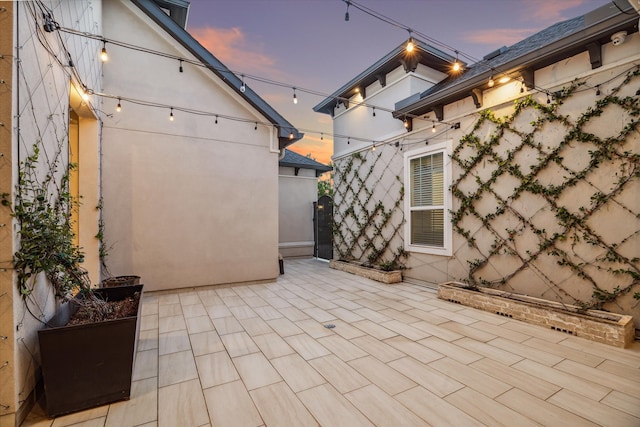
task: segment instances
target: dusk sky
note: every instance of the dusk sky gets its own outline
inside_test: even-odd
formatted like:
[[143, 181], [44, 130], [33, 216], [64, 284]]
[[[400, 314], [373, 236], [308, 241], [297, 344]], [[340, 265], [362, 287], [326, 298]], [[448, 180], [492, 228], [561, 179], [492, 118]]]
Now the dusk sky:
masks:
[[[289, 88], [246, 80], [247, 84], [298, 129], [329, 133], [333, 130], [329, 115], [315, 113], [312, 109], [323, 97], [297, 92], [298, 103], [294, 105], [292, 87], [314, 90], [329, 95], [408, 38], [408, 32], [378, 20], [353, 7], [349, 8], [349, 22], [345, 21], [346, 4], [341, 0], [192, 0], [187, 30], [226, 65], [239, 74], [255, 75], [287, 84]], [[578, 16], [609, 3], [609, 0], [357, 0], [360, 4], [470, 56], [477, 59], [502, 46], [508, 46], [557, 22]], [[306, 137], [289, 148], [303, 155], [310, 154], [321, 163], [329, 163], [332, 152], [331, 139], [306, 131]], [[455, 54], [440, 47], [446, 53]]]

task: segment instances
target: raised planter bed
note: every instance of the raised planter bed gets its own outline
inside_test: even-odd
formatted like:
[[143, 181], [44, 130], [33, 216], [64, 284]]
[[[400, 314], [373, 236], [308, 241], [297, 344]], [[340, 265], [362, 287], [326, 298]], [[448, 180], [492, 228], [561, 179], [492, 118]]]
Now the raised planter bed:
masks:
[[386, 271], [364, 266], [358, 264], [335, 260], [330, 260], [330, 268], [351, 273], [363, 277], [387, 284], [390, 284], [402, 282], [402, 275], [400, 270]]
[[447, 282], [439, 286], [438, 295], [440, 299], [491, 312], [507, 317], [585, 338], [593, 341], [624, 348], [633, 342], [635, 330], [632, 316], [618, 314], [596, 310], [582, 310], [578, 307], [545, 300], [538, 298], [487, 288], [467, 289], [464, 284], [453, 282]]

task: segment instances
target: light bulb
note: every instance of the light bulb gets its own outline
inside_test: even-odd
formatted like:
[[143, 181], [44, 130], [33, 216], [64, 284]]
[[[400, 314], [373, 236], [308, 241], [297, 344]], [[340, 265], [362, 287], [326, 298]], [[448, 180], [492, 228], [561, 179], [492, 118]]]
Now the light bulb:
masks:
[[182, 60], [179, 60], [179, 72], [182, 73], [183, 73], [183, 69]]
[[375, 107], [373, 107], [372, 112], [372, 116], [374, 117], [376, 116]]
[[292, 131], [290, 131], [289, 138], [291, 141], [294, 137], [294, 135]]
[[461, 67], [460, 63], [456, 60], [453, 64], [452, 66], [452, 70], [455, 72], [459, 72], [461, 68]]
[[372, 145], [372, 151], [373, 153], [376, 149], [376, 146], [374, 145]]
[[488, 87], [493, 87], [495, 85], [495, 81], [494, 80], [491, 76], [488, 82]]
[[244, 75], [241, 75], [242, 83], [240, 89], [240, 90], [243, 94], [246, 90], [246, 87], [244, 81]]
[[169, 114], [169, 119], [170, 121], [174, 121], [173, 108], [171, 108], [170, 115]]
[[347, 6], [344, 20], [347, 21], [349, 21], [350, 17], [349, 16], [349, 10], [350, 2], [346, 1], [348, 2], [346, 2]]
[[121, 112], [122, 107], [121, 105], [121, 101], [122, 100], [118, 99], [118, 103], [116, 107], [116, 112]]
[[84, 101], [88, 101], [89, 97], [89, 92], [87, 88], [85, 87], [84, 87], [81, 93], [81, 97]]
[[296, 93], [296, 88], [293, 88], [293, 103], [296, 104], [298, 103], [298, 101]]
[[321, 133], [321, 138], [319, 139], [323, 140], [323, 133]]
[[409, 38], [409, 39], [406, 46], [406, 51], [409, 52], [409, 53], [414, 51], [415, 47], [415, 45], [412, 38]]
[[218, 124], [218, 115], [216, 115], [215, 118], [215, 124]]
[[405, 118], [403, 123], [405, 128], [408, 128], [409, 127], [409, 123], [408, 119]]
[[433, 123], [431, 132], [434, 133], [436, 132], [436, 128], [435, 123]]
[[254, 128], [254, 130], [257, 130], [258, 126], [257, 122], [256, 121]]
[[100, 58], [102, 62], [107, 62], [109, 58], [108, 55], [106, 48], [106, 44], [103, 44], [103, 47], [101, 51]]
[[501, 84], [502, 84], [506, 83], [510, 81], [510, 77], [508, 76], [504, 76], [502, 77], [497, 81]]
[[600, 88], [599, 85], [595, 88], [597, 88], [596, 92], [596, 96], [600, 96], [601, 94]]
[[349, 136], [347, 143], [349, 146], [350, 142], [350, 138]]

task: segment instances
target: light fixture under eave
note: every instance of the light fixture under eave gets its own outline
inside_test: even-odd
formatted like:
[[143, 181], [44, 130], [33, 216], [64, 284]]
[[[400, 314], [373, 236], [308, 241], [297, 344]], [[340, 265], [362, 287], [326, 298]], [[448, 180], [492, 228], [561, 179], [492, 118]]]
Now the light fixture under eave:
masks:
[[120, 98], [118, 98], [118, 103], [116, 107], [116, 112], [121, 112], [122, 109], [121, 102]]
[[292, 131], [290, 131], [289, 138], [291, 141], [294, 137], [294, 135]]
[[407, 42], [406, 47], [406, 52], [410, 53], [414, 51], [415, 47], [415, 43], [412, 37], [410, 37]]
[[462, 68], [462, 66], [458, 59], [458, 51], [455, 51], [456, 55], [456, 58], [453, 64], [452, 65], [452, 71], [455, 72], [460, 72]]
[[407, 118], [405, 116], [403, 123], [403, 124], [405, 128], [409, 128], [409, 122]]
[[494, 87], [495, 83], [494, 78], [493, 80], [493, 76], [491, 76], [488, 82], [488, 87]]
[[102, 62], [107, 62], [109, 58], [108, 55], [106, 48], [106, 43], [107, 42], [103, 41], [103, 47], [100, 54], [100, 58]]

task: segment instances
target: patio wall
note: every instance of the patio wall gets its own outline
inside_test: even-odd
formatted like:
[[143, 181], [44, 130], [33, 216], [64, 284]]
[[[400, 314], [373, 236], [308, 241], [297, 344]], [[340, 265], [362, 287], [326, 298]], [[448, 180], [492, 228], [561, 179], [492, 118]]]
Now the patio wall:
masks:
[[[528, 226], [521, 229], [514, 241], [516, 255], [504, 253], [492, 254], [491, 244], [500, 243], [499, 233], [508, 241], [503, 231], [514, 227], [513, 217], [499, 216], [488, 227], [472, 215], [466, 215], [459, 224], [478, 243], [474, 245], [460, 233], [453, 232], [453, 257], [410, 253], [405, 262], [407, 268], [403, 273], [406, 279], [433, 285], [452, 280], [488, 281], [498, 287], [547, 299], [572, 303], [591, 300], [594, 287], [591, 278], [603, 292], [614, 292], [617, 286], [624, 287], [631, 283], [629, 276], [616, 274], [597, 262], [605, 255], [602, 247], [582, 241], [576, 246], [556, 241], [557, 247], [569, 253], [573, 264], [586, 266], [587, 279], [566, 266], [560, 266], [554, 256], [541, 256], [512, 276], [528, 259], [527, 251], [534, 252], [541, 242]], [[481, 110], [490, 109], [498, 119], [514, 114], [514, 101], [530, 95], [541, 105], [547, 105], [545, 93], [520, 93], [520, 82], [513, 82], [484, 91], [482, 109], [477, 109], [470, 97], [444, 107], [444, 120], [448, 123], [460, 122], [460, 128], [442, 130], [445, 125], [440, 124], [435, 138], [431, 132], [433, 113], [413, 122], [414, 130], [411, 134], [398, 129], [402, 122], [395, 120], [395, 138], [384, 135], [388, 143], [372, 151], [370, 143], [357, 146], [336, 138], [335, 156], [336, 176], [335, 217], [344, 231], [358, 226], [355, 218], [365, 216], [380, 200], [392, 215], [385, 232], [394, 239], [383, 258], [389, 257], [403, 238], [393, 231], [404, 226], [403, 207], [393, 207], [402, 198], [403, 154], [422, 148], [427, 140], [431, 144], [448, 141], [458, 148], [464, 135], [476, 135], [483, 144], [497, 131], [497, 126], [486, 124], [474, 131]], [[556, 91], [568, 86], [577, 78], [587, 82], [583, 89], [567, 99], [558, 111], [574, 122], [623, 81], [626, 74], [640, 58], [640, 36], [633, 32], [623, 45], [613, 47], [610, 43], [603, 46], [603, 66], [593, 71], [586, 52], [534, 72], [536, 86]], [[587, 220], [603, 240], [614, 246], [631, 261], [638, 253], [640, 224], [634, 215], [640, 212], [640, 202], [637, 197], [638, 179], [636, 175], [622, 192]], [[613, 188], [612, 180], [620, 170], [620, 164], [612, 160], [589, 170], [584, 181], [558, 199], [559, 206], [575, 213], [591, 206], [598, 192], [605, 193]], [[559, 228], [558, 221], [547, 204], [534, 194], [526, 194], [518, 200], [509, 200], [509, 206], [549, 236]], [[592, 118], [586, 130], [603, 139], [616, 135], [634, 118], [617, 107], [606, 109], [601, 117]], [[592, 146], [574, 140], [562, 153], [564, 168], [575, 171], [582, 169]], [[605, 309], [635, 316], [636, 327], [640, 326], [640, 310], [633, 296], [636, 289], [604, 305]], [[535, 141], [550, 150], [565, 136], [567, 129], [550, 122], [535, 134]], [[478, 189], [474, 176], [486, 181], [497, 166], [488, 161], [480, 163], [459, 186], [463, 193], [470, 194]], [[352, 112], [336, 112], [334, 128], [349, 130], [347, 123], [372, 114], [364, 107], [354, 107]], [[520, 132], [532, 131], [531, 122], [539, 118], [533, 107], [520, 114], [510, 126]], [[567, 172], [549, 167], [537, 177], [546, 184], [561, 182]], [[504, 176], [492, 184], [491, 190], [507, 199], [515, 185]], [[640, 136], [636, 130], [628, 135], [620, 151], [640, 152]], [[524, 170], [535, 164], [538, 153], [531, 151], [516, 158], [515, 164]], [[635, 95], [640, 79], [636, 78], [616, 94], [621, 97]], [[366, 237], [360, 241], [352, 255], [361, 261], [367, 261]], [[478, 208], [483, 216], [497, 209], [497, 202], [486, 197]], [[461, 161], [472, 159], [476, 152], [467, 149], [459, 151]], [[454, 160], [452, 174], [454, 181], [465, 172]], [[511, 133], [501, 147], [520, 141], [516, 133]], [[461, 209], [461, 199], [453, 197], [453, 212]], [[471, 269], [477, 259], [487, 259], [480, 269]], [[351, 203], [354, 198], [367, 201], [366, 206]], [[630, 270], [638, 269], [637, 262], [630, 262]], [[600, 85], [601, 95], [596, 95], [595, 85]], [[509, 278], [506, 284], [498, 284], [503, 277]], [[367, 102], [377, 104], [379, 100], [367, 98]], [[356, 206], [352, 216], [346, 209]], [[370, 127], [361, 126], [358, 134]], [[370, 135], [377, 140], [385, 139]]]
[[[277, 139], [272, 128], [259, 125], [254, 130], [254, 123], [267, 121], [209, 70], [186, 63], [181, 74], [178, 61], [108, 45], [111, 60], [104, 68], [104, 89], [106, 93], [151, 101], [161, 104], [223, 114], [248, 120], [243, 122], [219, 118], [217, 125], [212, 117], [198, 116], [174, 110], [175, 121], [169, 121], [169, 108], [151, 108], [122, 101], [122, 111], [104, 120], [103, 175], [105, 234], [110, 251], [107, 262], [109, 272], [114, 275], [138, 274], [149, 290], [154, 290], [272, 279], [278, 276], [278, 162]], [[128, 1], [111, 1], [104, 10], [105, 37], [118, 39], [127, 31], [129, 43], [186, 58], [192, 57], [179, 43]], [[104, 110], [114, 112], [118, 100], [105, 100]]]
[[[80, 117], [79, 189], [84, 202], [79, 211], [80, 231], [80, 243], [85, 253], [85, 267], [94, 283], [99, 277], [98, 240], [94, 237], [98, 229], [98, 212], [96, 208], [99, 192], [97, 178], [99, 174], [98, 163], [99, 128], [97, 120], [87, 104], [100, 105], [97, 99], [81, 100], [77, 81], [71, 75], [63, 45], [68, 49], [79, 76], [88, 88], [101, 88], [101, 65], [98, 58], [100, 43], [89, 40], [82, 40], [64, 33], [49, 33], [42, 31], [42, 11], [31, 2], [2, 2], [4, 10], [0, 15], [0, 50], [6, 57], [0, 59], [3, 83], [1, 112], [9, 114], [0, 118], [2, 134], [0, 173], [3, 187], [0, 191], [9, 193], [10, 200], [14, 202], [20, 163], [34, 153], [34, 145], [38, 146], [40, 153], [36, 170], [40, 178], [50, 171], [45, 161], [53, 162], [56, 153], [61, 153], [58, 168], [54, 175], [57, 186], [69, 162], [69, 109], [73, 108]], [[0, 426], [17, 425], [26, 414], [34, 398], [34, 388], [40, 376], [37, 331], [56, 309], [56, 301], [42, 274], [37, 277], [32, 293], [26, 299], [30, 312], [25, 308], [25, 301], [18, 292], [16, 272], [10, 266], [18, 244], [17, 226], [8, 214], [9, 209], [3, 205], [1, 214], [0, 279], [0, 334], [3, 338], [0, 347], [1, 363], [7, 363], [6, 368], [0, 370]], [[54, 19], [61, 26], [85, 32], [101, 33], [102, 1], [80, 2], [71, 0], [45, 1], [44, 4], [52, 10]], [[40, 26], [40, 40], [36, 35], [36, 26]], [[50, 197], [57, 197], [52, 184]], [[45, 50], [45, 44], [51, 47], [52, 53]], [[54, 55], [63, 63], [56, 62]]]

